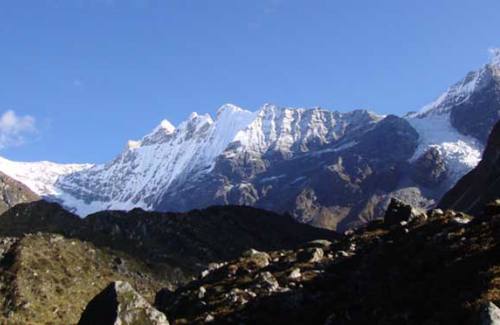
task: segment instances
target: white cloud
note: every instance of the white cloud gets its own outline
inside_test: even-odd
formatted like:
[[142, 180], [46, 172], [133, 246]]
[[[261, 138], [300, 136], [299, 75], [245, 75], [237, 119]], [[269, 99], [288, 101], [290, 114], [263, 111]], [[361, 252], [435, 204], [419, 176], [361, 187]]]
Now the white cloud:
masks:
[[7, 147], [16, 146], [22, 145], [26, 141], [26, 137], [33, 135], [37, 132], [35, 122], [36, 122], [34, 117], [28, 115], [24, 116], [18, 116], [13, 110], [9, 110], [0, 115], [0, 149], [3, 149]]

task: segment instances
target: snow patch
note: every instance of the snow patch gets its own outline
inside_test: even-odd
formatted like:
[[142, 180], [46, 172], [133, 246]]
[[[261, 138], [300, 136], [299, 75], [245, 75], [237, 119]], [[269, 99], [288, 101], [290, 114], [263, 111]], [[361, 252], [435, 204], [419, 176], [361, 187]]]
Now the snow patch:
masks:
[[261, 183], [271, 182], [279, 179], [284, 178], [287, 176], [283, 174], [281, 175], [275, 176], [265, 177], [260, 180], [260, 184]]
[[345, 143], [335, 147], [321, 150], [317, 151], [313, 153], [313, 156], [320, 156], [325, 153], [338, 152], [351, 148], [357, 145], [358, 143], [355, 141], [352, 141]]
[[414, 155], [409, 161], [413, 161], [417, 159], [432, 147], [437, 149], [444, 159], [448, 167], [451, 178], [454, 182], [477, 165], [481, 159], [481, 154], [483, 147], [476, 139], [461, 134], [451, 125], [449, 114], [442, 114], [440, 115], [428, 115], [424, 117], [417, 117], [407, 118], [407, 120], [415, 129], [419, 135], [419, 144]]

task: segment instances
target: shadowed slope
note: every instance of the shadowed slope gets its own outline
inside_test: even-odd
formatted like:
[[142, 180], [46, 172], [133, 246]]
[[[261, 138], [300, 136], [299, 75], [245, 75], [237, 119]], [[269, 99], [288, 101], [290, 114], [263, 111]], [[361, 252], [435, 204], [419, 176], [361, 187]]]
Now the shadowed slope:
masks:
[[470, 172], [465, 176], [444, 196], [439, 204], [440, 207], [475, 213], [479, 212], [488, 202], [500, 197], [500, 121], [495, 126], [489, 137], [488, 144], [484, 152], [482, 161]]

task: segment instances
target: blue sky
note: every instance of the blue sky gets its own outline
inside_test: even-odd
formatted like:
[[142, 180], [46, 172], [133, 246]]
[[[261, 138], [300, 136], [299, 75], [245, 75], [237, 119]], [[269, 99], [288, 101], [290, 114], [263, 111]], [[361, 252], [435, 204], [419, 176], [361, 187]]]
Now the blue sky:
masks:
[[177, 125], [193, 111], [214, 113], [221, 104], [228, 102], [253, 110], [266, 102], [297, 107], [319, 106], [344, 111], [356, 108], [367, 108], [380, 113], [402, 114], [421, 107], [467, 73], [488, 61], [488, 48], [500, 46], [500, 0], [432, 0], [412, 1], [390, 0], [339, 1], [335, 0], [209, 0], [7, 0], [0, 2], [0, 113], [0, 155], [16, 160], [51, 160], [59, 162], [105, 162], [120, 152], [128, 139], [140, 138], [165, 118]]

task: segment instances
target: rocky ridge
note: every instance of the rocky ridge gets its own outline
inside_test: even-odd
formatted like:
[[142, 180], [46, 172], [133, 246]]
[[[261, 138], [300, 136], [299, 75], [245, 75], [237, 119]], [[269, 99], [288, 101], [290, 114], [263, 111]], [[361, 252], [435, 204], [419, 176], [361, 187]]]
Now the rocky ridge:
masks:
[[186, 213], [167, 213], [149, 212], [139, 209], [135, 209], [129, 212], [115, 211], [103, 211], [83, 219], [65, 210], [58, 204], [40, 201], [16, 206], [0, 216], [0, 236], [23, 236], [24, 234], [41, 232], [62, 234], [66, 237], [91, 242], [100, 247], [108, 247], [136, 257], [146, 263], [156, 265], [173, 283], [186, 281], [190, 275], [196, 274], [210, 263], [234, 258], [249, 248], [268, 249], [291, 247], [301, 242], [318, 238], [332, 239], [339, 236], [333, 232], [298, 223], [289, 216], [248, 207], [226, 206], [212, 207], [202, 210], [196, 210]]

